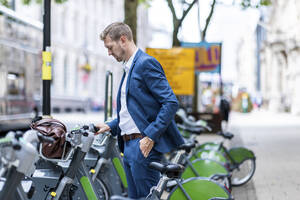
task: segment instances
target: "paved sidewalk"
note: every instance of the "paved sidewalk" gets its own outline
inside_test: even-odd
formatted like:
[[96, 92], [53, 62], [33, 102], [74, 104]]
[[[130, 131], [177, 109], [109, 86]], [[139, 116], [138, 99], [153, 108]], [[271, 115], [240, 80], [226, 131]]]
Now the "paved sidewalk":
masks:
[[257, 158], [256, 163], [256, 171], [252, 180], [242, 187], [234, 188], [233, 193], [236, 200], [281, 200], [300, 199], [300, 177], [299, 179], [300, 170], [300, 117], [287, 114], [281, 114], [262, 111], [257, 111], [247, 114], [233, 113], [230, 120], [231, 124], [231, 130], [237, 136], [232, 144], [242, 144], [255, 152]]

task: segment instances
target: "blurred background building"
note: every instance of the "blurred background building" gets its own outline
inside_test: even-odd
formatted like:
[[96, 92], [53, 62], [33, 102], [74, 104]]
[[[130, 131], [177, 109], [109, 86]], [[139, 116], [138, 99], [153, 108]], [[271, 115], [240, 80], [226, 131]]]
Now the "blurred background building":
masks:
[[[114, 77], [114, 89], [113, 94], [117, 93], [117, 86], [123, 73], [121, 64], [116, 62], [113, 58], [108, 56], [107, 50], [104, 47], [103, 42], [99, 40], [99, 35], [104, 28], [109, 24], [116, 21], [124, 21], [124, 1], [116, 0], [105, 0], [101, 1], [95, 0], [90, 1], [80, 0], [75, 1], [68, 1], [63, 4], [53, 4], [52, 13], [52, 36], [53, 68], [54, 72], [52, 88], [53, 94], [53, 98], [59, 100], [69, 99], [75, 101], [82, 99], [84, 102], [88, 101], [93, 109], [100, 109], [103, 105], [104, 100], [105, 76], [107, 70], [113, 71]], [[147, 46], [148, 36], [149, 36], [147, 27], [148, 21], [147, 10], [141, 6], [139, 9], [137, 43], [139, 47], [143, 49]], [[61, 101], [58, 101], [58, 105], [62, 105]], [[55, 104], [55, 100], [52, 102]]]
[[299, 68], [300, 60], [299, 56], [300, 52], [300, 37], [299, 33], [300, 29], [300, 15], [299, 11], [300, 7], [300, 2], [296, 0], [280, 0], [276, 1], [272, 1], [272, 5], [267, 12], [262, 13], [262, 17], [263, 17], [258, 26], [261, 26], [264, 35], [259, 49], [260, 53], [261, 73], [260, 79], [261, 83], [261, 92], [268, 108], [274, 111], [286, 111], [295, 114], [300, 114], [300, 70]]
[[[113, 71], [114, 89], [113, 94], [117, 93], [119, 83], [123, 72], [122, 65], [109, 56], [99, 36], [102, 30], [110, 23], [124, 20], [124, 1], [116, 0], [91, 0], [87, 1], [83, 0], [70, 0], [62, 4], [52, 3], [51, 14], [51, 40], [52, 62], [52, 70], [53, 77], [51, 87], [52, 107], [53, 111], [66, 111], [81, 110], [86, 108], [98, 110], [102, 108], [104, 103], [105, 75], [107, 70]], [[43, 13], [42, 4], [37, 4], [34, 0], [31, 4], [26, 5], [21, 1], [8, 1], [13, 4], [12, 9], [14, 13], [37, 23], [42, 22]], [[138, 9], [138, 21], [137, 44], [141, 49], [145, 49], [151, 36], [148, 26], [148, 12], [144, 5], [140, 5]], [[38, 45], [35, 45], [37, 51], [42, 49], [42, 32], [40, 31], [38, 36], [40, 39]], [[35, 33], [26, 30], [22, 32], [28, 37], [37, 37]], [[13, 28], [7, 38], [13, 39], [12, 35], [17, 35], [20, 33]], [[37, 69], [39, 78], [41, 72]], [[39, 79], [38, 85], [42, 84]], [[11, 51], [6, 53], [12, 55]], [[23, 26], [19, 24], [13, 26]], [[39, 98], [39, 93], [35, 96]]]
[[[218, 4], [209, 29], [207, 38], [207, 42], [222, 42], [222, 70], [223, 80], [233, 88], [232, 92], [245, 91], [251, 96], [252, 101], [261, 100], [265, 108], [273, 111], [290, 112], [294, 114], [300, 114], [300, 95], [298, 91], [300, 86], [299, 55], [299, 48], [300, 40], [299, 31], [300, 15], [298, 11], [300, 4], [297, 0], [280, 0], [272, 1], [272, 5], [266, 8], [255, 9], [244, 11], [238, 7], [220, 2]], [[69, 0], [62, 4], [52, 3], [51, 35], [53, 59], [52, 104], [55, 111], [64, 111], [79, 110], [83, 108], [98, 110], [103, 107], [105, 74], [108, 69], [114, 73], [114, 88], [113, 95], [117, 92], [122, 73], [122, 65], [110, 57], [99, 38], [100, 32], [111, 22], [124, 20], [124, 0]], [[20, 91], [30, 84], [25, 81], [24, 77], [26, 68], [21, 69], [22, 63], [29, 60], [21, 56], [16, 49], [28, 48], [36, 56], [31, 58], [36, 67], [35, 74], [26, 73], [30, 80], [34, 80], [41, 76], [40, 63], [40, 54], [42, 39], [42, 32], [35, 28], [29, 28], [24, 24], [10, 21], [5, 16], [0, 16], [0, 28], [1, 44], [9, 44], [10, 48], [1, 49], [0, 74], [1, 83], [15, 82], [17, 77]], [[152, 0], [150, 8], [141, 3], [138, 8], [137, 35], [137, 44], [142, 49], [148, 47], [171, 48], [172, 21], [170, 12], [165, 1]], [[11, 11], [38, 27], [42, 27], [42, 4], [38, 4], [34, 1], [29, 5], [24, 5], [22, 1], [8, 0], [12, 7]], [[196, 27], [197, 10], [195, 6], [184, 24], [179, 36], [183, 41], [194, 42], [199, 42], [199, 33]], [[40, 97], [40, 79], [35, 88], [27, 89], [27, 93], [36, 98]], [[201, 0], [200, 13], [206, 13], [210, 5]], [[0, 89], [1, 98], [13, 91], [5, 91], [7, 87], [1, 84]], [[9, 68], [11, 73], [4, 73], [4, 67]], [[17, 61], [16, 57], [24, 58]], [[68, 108], [73, 104], [75, 108]], [[204, 17], [202, 16], [202, 26]]]

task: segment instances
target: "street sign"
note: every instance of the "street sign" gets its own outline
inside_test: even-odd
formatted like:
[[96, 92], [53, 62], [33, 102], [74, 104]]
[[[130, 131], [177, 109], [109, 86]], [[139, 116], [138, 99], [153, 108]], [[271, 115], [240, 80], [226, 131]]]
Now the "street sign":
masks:
[[220, 73], [221, 67], [221, 43], [215, 43], [202, 42], [198, 43], [182, 43], [181, 46], [184, 47], [191, 47], [195, 49], [195, 72], [199, 72]]
[[171, 87], [176, 95], [194, 95], [194, 78], [195, 50], [191, 48], [181, 48], [163, 49], [147, 48], [146, 51], [148, 54], [154, 57], [159, 61], [163, 68], [165, 72], [168, 81]]

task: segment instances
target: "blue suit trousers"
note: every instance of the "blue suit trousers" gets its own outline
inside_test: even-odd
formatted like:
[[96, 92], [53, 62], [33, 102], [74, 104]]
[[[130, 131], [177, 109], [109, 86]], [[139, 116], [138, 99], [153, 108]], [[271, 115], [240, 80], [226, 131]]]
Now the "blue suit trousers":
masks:
[[127, 180], [128, 184], [128, 196], [131, 198], [136, 199], [140, 198], [145, 197], [149, 194], [150, 190], [153, 186], [156, 186], [160, 178], [160, 173], [156, 170], [151, 169], [148, 167], [149, 163], [154, 161], [159, 162], [162, 160], [162, 153], [158, 152], [153, 148], [150, 152], [147, 158], [144, 157], [140, 149], [139, 144], [140, 138], [136, 139], [125, 142], [124, 151], [124, 166]]

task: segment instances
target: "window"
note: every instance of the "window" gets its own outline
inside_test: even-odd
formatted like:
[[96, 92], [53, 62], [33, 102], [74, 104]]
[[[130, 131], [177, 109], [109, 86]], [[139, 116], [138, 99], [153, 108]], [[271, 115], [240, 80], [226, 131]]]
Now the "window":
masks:
[[64, 85], [64, 90], [66, 93], [67, 89], [68, 75], [68, 57], [66, 56], [64, 60], [64, 81], [63, 79]]
[[1, 71], [0, 69], [0, 84], [1, 82], [0, 87], [0, 98], [1, 98], [5, 97], [6, 89], [6, 75], [5, 71]]
[[7, 76], [7, 93], [10, 95], [23, 95], [25, 94], [24, 79], [24, 75], [17, 74], [13, 73], [8, 73]]

